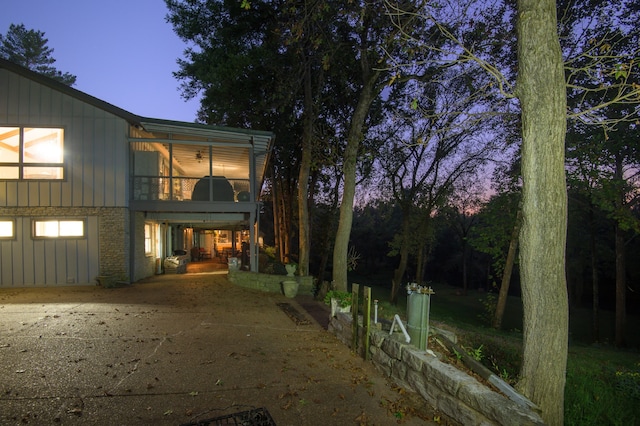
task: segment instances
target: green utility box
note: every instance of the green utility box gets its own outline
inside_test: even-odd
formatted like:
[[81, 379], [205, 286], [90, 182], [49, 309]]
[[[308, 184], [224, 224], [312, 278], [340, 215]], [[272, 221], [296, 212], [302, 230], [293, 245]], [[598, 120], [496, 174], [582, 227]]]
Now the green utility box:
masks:
[[410, 291], [408, 295], [407, 304], [407, 332], [411, 339], [411, 344], [422, 350], [426, 350], [428, 341], [429, 327], [429, 323], [430, 301], [431, 293], [426, 293]]

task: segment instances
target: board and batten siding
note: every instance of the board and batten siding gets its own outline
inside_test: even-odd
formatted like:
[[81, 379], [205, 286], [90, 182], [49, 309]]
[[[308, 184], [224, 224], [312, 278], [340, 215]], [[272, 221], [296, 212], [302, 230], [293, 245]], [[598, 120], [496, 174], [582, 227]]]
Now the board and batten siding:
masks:
[[[59, 181], [0, 181], [0, 217], [13, 217], [16, 222], [16, 239], [0, 241], [0, 287], [94, 284], [97, 275], [114, 275], [122, 279], [128, 279], [128, 191], [129, 123], [123, 118], [69, 95], [0, 67], [0, 126], [60, 127], [64, 129], [65, 180]], [[32, 234], [32, 220], [45, 217], [60, 218], [82, 218], [86, 224], [85, 237], [80, 239], [33, 239]]]
[[79, 239], [32, 239], [31, 234], [31, 215], [15, 216], [17, 234], [16, 239], [9, 241], [0, 241], [0, 287], [39, 286], [89, 284], [95, 283], [95, 278], [99, 273], [99, 241], [98, 237], [99, 229], [99, 218], [96, 214], [77, 215], [83, 212], [76, 212], [77, 217], [86, 220], [86, 237]]
[[64, 129], [65, 177], [64, 181], [34, 182], [0, 181], [0, 207], [23, 206], [126, 207], [128, 202], [128, 158], [129, 154], [128, 137], [129, 125], [124, 119], [67, 95], [0, 68], [0, 126], [39, 126], [60, 127]]

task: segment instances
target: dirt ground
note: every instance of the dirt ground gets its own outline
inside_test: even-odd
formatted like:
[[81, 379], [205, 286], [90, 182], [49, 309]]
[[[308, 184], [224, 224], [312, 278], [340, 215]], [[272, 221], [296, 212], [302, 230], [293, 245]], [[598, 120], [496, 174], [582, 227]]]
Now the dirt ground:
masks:
[[225, 274], [161, 275], [121, 288], [81, 287], [19, 289], [0, 289], [0, 424], [120, 425], [233, 424], [213, 421], [226, 415], [264, 408], [277, 425], [390, 425], [447, 424], [445, 417], [433, 412], [418, 396], [395, 387], [369, 363], [357, 357], [324, 328], [329, 314], [325, 306], [307, 297], [288, 299], [283, 296], [240, 288], [229, 283]]

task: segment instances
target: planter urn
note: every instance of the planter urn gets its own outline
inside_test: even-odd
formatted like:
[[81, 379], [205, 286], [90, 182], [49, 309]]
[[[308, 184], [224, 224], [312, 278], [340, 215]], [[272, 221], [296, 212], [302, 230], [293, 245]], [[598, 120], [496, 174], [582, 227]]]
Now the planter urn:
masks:
[[297, 266], [296, 264], [285, 264], [285, 268], [287, 272], [287, 276], [289, 277], [293, 277], [295, 273]]
[[282, 287], [284, 295], [289, 298], [293, 298], [297, 295], [299, 284], [296, 280], [286, 280], [282, 282]]

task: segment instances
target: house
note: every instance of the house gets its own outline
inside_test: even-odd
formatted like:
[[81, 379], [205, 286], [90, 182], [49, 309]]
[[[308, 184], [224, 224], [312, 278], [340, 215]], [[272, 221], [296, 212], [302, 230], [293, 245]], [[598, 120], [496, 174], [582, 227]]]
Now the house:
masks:
[[195, 246], [202, 255], [235, 255], [243, 244], [244, 266], [253, 271], [258, 269], [259, 197], [271, 145], [274, 139], [273, 133], [141, 117], [0, 58], [0, 287], [75, 285], [94, 285], [98, 276], [107, 276], [131, 282], [162, 272], [164, 261], [178, 250], [188, 254]]

